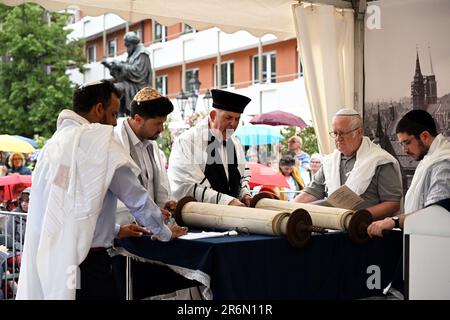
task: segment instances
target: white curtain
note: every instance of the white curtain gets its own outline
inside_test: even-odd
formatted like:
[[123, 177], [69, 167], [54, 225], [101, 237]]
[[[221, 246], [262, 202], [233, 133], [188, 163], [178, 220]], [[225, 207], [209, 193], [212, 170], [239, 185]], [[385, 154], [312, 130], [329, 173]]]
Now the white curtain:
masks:
[[338, 110], [344, 107], [354, 108], [354, 15], [352, 9], [338, 9], [330, 5], [303, 3], [293, 5], [293, 10], [296, 27], [297, 40], [300, 51], [300, 56], [303, 67], [304, 81], [321, 154], [330, 154], [334, 148], [334, 143], [328, 133], [331, 129], [331, 119]]

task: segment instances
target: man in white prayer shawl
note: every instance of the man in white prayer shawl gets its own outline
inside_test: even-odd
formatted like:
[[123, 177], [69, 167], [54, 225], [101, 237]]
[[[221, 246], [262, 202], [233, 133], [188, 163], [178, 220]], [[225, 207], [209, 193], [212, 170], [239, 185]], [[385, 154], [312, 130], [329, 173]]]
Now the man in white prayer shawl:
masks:
[[[115, 214], [118, 197], [128, 207], [138, 222], [157, 238], [163, 241], [168, 241], [186, 232], [176, 225], [168, 227], [164, 224], [161, 210], [148, 196], [147, 192], [140, 184], [136, 176], [139, 170], [125, 151], [116, 141], [113, 133], [120, 102], [120, 94], [110, 81], [103, 80], [81, 86], [75, 91], [73, 101], [73, 110], [64, 110], [58, 115], [57, 130], [41, 151], [32, 177], [33, 185], [30, 197], [29, 214], [16, 299], [116, 299], [111, 261], [107, 248], [112, 246], [114, 237], [120, 233], [119, 228], [115, 224]], [[137, 235], [142, 235], [144, 229], [136, 228]]]
[[336, 150], [324, 158], [320, 170], [316, 173], [311, 182], [294, 200], [301, 203], [311, 202], [328, 197], [337, 189], [344, 184], [361, 197], [365, 201], [356, 207], [356, 209], [367, 209], [371, 214], [374, 220], [382, 219], [398, 212], [402, 195], [402, 188], [400, 168], [397, 160], [385, 150], [371, 142], [368, 137], [364, 136], [362, 119], [356, 110], [344, 108], [338, 111], [332, 120], [332, 130], [329, 135], [334, 138]]
[[250, 172], [245, 163], [244, 150], [239, 140], [232, 135], [238, 126], [241, 115], [251, 99], [242, 95], [222, 90], [213, 89], [211, 92], [213, 100], [213, 108], [210, 112], [209, 118], [181, 134], [173, 144], [169, 160], [168, 175], [171, 188], [176, 199], [188, 196], [195, 197], [197, 201], [225, 205], [248, 206], [251, 200], [249, 186]]
[[423, 208], [434, 204], [438, 204], [450, 211], [450, 143], [442, 134], [438, 134], [434, 120], [430, 114], [423, 110], [412, 110], [403, 116], [397, 125], [396, 130], [398, 140], [402, 145], [405, 152], [415, 160], [420, 162], [417, 167], [414, 175], [405, 197], [405, 212], [394, 217], [374, 222], [368, 228], [368, 232], [369, 236], [382, 236], [383, 230], [391, 230], [394, 228], [403, 228], [405, 219], [408, 214]]

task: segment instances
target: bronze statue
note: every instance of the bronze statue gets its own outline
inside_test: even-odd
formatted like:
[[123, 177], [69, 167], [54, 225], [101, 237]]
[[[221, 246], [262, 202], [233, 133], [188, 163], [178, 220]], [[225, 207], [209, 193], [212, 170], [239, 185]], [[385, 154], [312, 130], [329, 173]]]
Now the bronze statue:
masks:
[[110, 70], [110, 74], [114, 79], [117, 87], [122, 93], [120, 111], [120, 115], [129, 114], [130, 104], [134, 96], [141, 88], [151, 86], [152, 72], [149, 53], [144, 46], [135, 32], [127, 32], [124, 37], [124, 41], [128, 55], [126, 61], [111, 61], [103, 60], [101, 63]]

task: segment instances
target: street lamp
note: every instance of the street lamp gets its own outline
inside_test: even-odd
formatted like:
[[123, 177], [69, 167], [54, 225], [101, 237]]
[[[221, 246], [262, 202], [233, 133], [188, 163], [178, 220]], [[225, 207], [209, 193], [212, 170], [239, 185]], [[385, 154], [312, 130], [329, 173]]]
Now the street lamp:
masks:
[[212, 97], [210, 89], [207, 89], [203, 98], [203, 101], [205, 109], [209, 112], [209, 111], [211, 107], [212, 99]]
[[185, 93], [184, 93], [182, 89], [179, 94], [176, 98], [178, 106], [180, 110], [182, 119], [184, 119], [185, 111], [186, 104], [188, 100], [188, 98]]
[[195, 113], [197, 101], [198, 99], [198, 93], [201, 83], [198, 79], [198, 78], [194, 73], [194, 76], [188, 81], [189, 91], [190, 91], [188, 99], [192, 110], [192, 113]]

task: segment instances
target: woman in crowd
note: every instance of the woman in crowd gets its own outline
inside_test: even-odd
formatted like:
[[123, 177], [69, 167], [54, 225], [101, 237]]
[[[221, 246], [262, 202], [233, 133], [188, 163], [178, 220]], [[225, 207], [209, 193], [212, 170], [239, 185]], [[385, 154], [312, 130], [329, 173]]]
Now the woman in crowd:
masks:
[[289, 184], [289, 188], [283, 188], [280, 192], [280, 199], [285, 200], [291, 201], [299, 193], [297, 192], [304, 188], [305, 184], [297, 168], [296, 162], [295, 158], [288, 154], [282, 157], [279, 162], [279, 170], [281, 174], [285, 177], [288, 184]]
[[310, 160], [310, 171], [309, 169], [310, 174], [310, 178], [312, 181], [313, 176], [318, 172], [320, 168], [322, 163], [322, 159], [320, 155], [321, 154], [315, 153], [311, 155]]
[[25, 159], [22, 153], [12, 153], [9, 158], [9, 163], [10, 169], [8, 170], [8, 174], [10, 174], [31, 175], [32, 173], [30, 169], [25, 166]]

